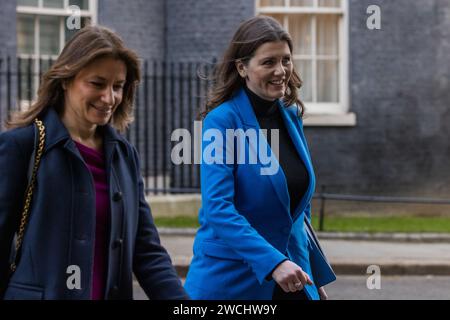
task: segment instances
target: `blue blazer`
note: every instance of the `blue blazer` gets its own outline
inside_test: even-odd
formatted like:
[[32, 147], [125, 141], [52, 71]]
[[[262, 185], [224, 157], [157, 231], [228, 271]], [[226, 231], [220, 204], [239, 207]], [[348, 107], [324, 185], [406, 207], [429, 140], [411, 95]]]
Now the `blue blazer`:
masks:
[[[70, 135], [52, 107], [41, 119], [46, 127], [46, 139], [44, 152], [38, 172], [33, 201], [21, 251], [21, 258], [13, 277], [8, 277], [10, 251], [14, 233], [18, 228], [27, 180], [27, 172], [34, 141], [33, 125], [0, 133], [0, 295], [7, 299], [90, 299], [91, 293], [95, 238], [95, 188], [92, 176]], [[166, 250], [161, 246], [157, 230], [153, 222], [151, 212], [144, 196], [143, 181], [140, 174], [137, 151], [108, 124], [103, 128], [105, 161], [110, 200], [109, 236], [106, 251], [107, 256], [105, 299], [132, 299], [133, 272], [150, 299], [183, 299], [187, 297]], [[66, 271], [71, 264], [80, 267], [81, 288], [68, 288], [66, 283], [70, 274]]]
[[[232, 98], [211, 111], [204, 120], [202, 148], [204, 156], [201, 171], [202, 206], [199, 212], [200, 227], [195, 238], [193, 250], [194, 254], [185, 283], [185, 288], [192, 299], [271, 299], [275, 283], [270, 277], [271, 273], [280, 262], [289, 259], [299, 265], [315, 282], [320, 272], [313, 272], [309, 254], [317, 247], [313, 247], [304, 227], [304, 218], [310, 219], [310, 203], [315, 187], [315, 177], [303, 131], [302, 123], [297, 114], [297, 106], [285, 107], [280, 99], [278, 104], [288, 131], [297, 150], [307, 169], [309, 176], [309, 187], [292, 216], [289, 209], [290, 203], [286, 179], [280, 166], [276, 174], [268, 175], [261, 175], [262, 162], [259, 158], [256, 164], [246, 163], [227, 163], [225, 158], [227, 153], [225, 139], [223, 143], [223, 150], [215, 154], [223, 157], [222, 163], [205, 164], [205, 155], [211, 148], [205, 133], [210, 129], [221, 132], [225, 138], [227, 129], [260, 129], [258, 122], [246, 93], [242, 88]], [[309, 285], [304, 288], [309, 299], [319, 299], [316, 285]], [[255, 146], [246, 140], [241, 152], [255, 150]], [[266, 139], [262, 138], [258, 142], [270, 150]]]

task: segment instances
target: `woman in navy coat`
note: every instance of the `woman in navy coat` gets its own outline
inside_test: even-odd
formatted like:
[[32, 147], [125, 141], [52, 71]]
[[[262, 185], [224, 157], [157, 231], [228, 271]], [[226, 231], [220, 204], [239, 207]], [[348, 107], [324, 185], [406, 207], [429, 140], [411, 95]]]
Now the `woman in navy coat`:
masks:
[[244, 22], [236, 32], [215, 75], [215, 84], [210, 95], [203, 124], [201, 177], [202, 205], [199, 214], [200, 227], [195, 238], [193, 259], [186, 279], [185, 288], [192, 299], [327, 299], [323, 286], [336, 279], [320, 249], [305, 225], [305, 219], [310, 222], [310, 204], [315, 184], [314, 174], [303, 130], [302, 120], [303, 106], [296, 95], [302, 83], [293, 66], [291, 38], [275, 19], [259, 16]]
[[[0, 135], [0, 296], [6, 299], [132, 299], [132, 272], [150, 299], [183, 299], [187, 297], [166, 250], [162, 247], [144, 193], [137, 151], [115, 130], [124, 131], [132, 119], [132, 105], [140, 75], [139, 61], [135, 53], [125, 47], [121, 39], [108, 29], [101, 27], [86, 27], [77, 33], [66, 45], [56, 62], [44, 76], [38, 94], [37, 100], [28, 111], [17, 114], [8, 124], [11, 129]], [[45, 126], [46, 138], [28, 221], [15, 272], [11, 274], [9, 266], [14, 234], [19, 228], [30, 161], [34, 147], [35, 133], [33, 122], [37, 117]]]

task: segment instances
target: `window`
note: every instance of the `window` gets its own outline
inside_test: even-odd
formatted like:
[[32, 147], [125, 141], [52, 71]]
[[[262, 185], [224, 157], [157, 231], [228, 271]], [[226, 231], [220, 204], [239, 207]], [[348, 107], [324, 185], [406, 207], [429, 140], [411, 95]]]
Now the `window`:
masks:
[[67, 41], [74, 35], [77, 30], [71, 30], [66, 26], [66, 21], [73, 13], [68, 7], [74, 5], [80, 7], [81, 27], [90, 24], [96, 24], [96, 0], [17, 0], [17, 46], [19, 78], [18, 81], [19, 85], [18, 92], [21, 103], [25, 101], [29, 102], [35, 97], [40, 77], [48, 68], [54, 59], [56, 59]]
[[[333, 115], [330, 119], [335, 119], [335, 125], [354, 125], [354, 114], [348, 114], [349, 103], [348, 97], [348, 0], [257, 0], [257, 14], [261, 14], [271, 16], [278, 20], [292, 36], [294, 47], [293, 57], [296, 68], [303, 81], [303, 86], [300, 91], [300, 98], [305, 103], [307, 115], [316, 116], [315, 120], [320, 119], [315, 115]], [[335, 115], [343, 115], [339, 121]], [[320, 122], [327, 117], [322, 116]], [[325, 121], [324, 125], [331, 124]]]

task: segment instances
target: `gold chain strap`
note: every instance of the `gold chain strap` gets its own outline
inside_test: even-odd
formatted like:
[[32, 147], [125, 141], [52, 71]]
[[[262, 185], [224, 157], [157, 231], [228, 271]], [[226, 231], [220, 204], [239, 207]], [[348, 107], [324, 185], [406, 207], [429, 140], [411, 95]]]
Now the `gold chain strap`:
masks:
[[[15, 247], [16, 253], [16, 257], [21, 247], [28, 218], [29, 214], [29, 210], [31, 203], [32, 198], [35, 185], [37, 172], [43, 152], [44, 148], [45, 138], [45, 127], [41, 121], [35, 118], [35, 123], [38, 129], [39, 133], [39, 142], [37, 146], [32, 174], [31, 178], [26, 190], [26, 194], [24, 206], [21, 217], [20, 225], [19, 229], [17, 233], [17, 237]], [[14, 272], [16, 268], [16, 261], [13, 261], [10, 266], [11, 271]]]

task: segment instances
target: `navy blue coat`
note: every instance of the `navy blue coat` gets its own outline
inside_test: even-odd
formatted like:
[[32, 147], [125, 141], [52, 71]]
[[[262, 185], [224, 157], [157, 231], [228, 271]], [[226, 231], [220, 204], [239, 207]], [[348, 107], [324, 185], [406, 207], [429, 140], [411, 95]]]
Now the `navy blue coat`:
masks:
[[[27, 172], [34, 143], [34, 126], [15, 129], [0, 134], [0, 294], [6, 299], [90, 299], [91, 294], [95, 237], [95, 191], [93, 179], [83, 159], [65, 127], [54, 110], [50, 108], [42, 118], [46, 128], [45, 149], [38, 173], [30, 216], [22, 247], [21, 258], [15, 273], [8, 280], [8, 264], [13, 236], [18, 227], [27, 181]], [[105, 299], [132, 299], [132, 272], [150, 299], [183, 299], [187, 297], [166, 250], [162, 247], [149, 207], [144, 198], [143, 183], [139, 168], [138, 154], [134, 148], [111, 127], [103, 126], [106, 167], [110, 198], [110, 215]], [[67, 281], [74, 272], [67, 272], [71, 264], [80, 267], [81, 289], [69, 289]]]

